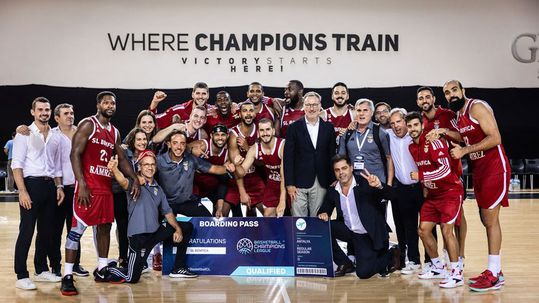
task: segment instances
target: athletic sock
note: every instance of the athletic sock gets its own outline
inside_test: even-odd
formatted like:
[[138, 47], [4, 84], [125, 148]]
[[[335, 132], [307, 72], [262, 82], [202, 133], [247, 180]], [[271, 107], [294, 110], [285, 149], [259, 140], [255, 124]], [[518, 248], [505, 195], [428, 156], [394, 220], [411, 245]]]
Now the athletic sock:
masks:
[[67, 261], [64, 265], [64, 276], [68, 275], [72, 275], [73, 273], [73, 271], [74, 263], [67, 263]]
[[107, 258], [103, 258], [99, 257], [98, 262], [98, 270], [100, 270], [105, 267], [108, 266], [108, 260]]
[[488, 258], [488, 270], [490, 270], [492, 272], [493, 276], [497, 277], [501, 269], [501, 260], [500, 255], [489, 255]]
[[456, 261], [458, 262], [451, 262], [451, 269], [454, 271], [451, 271], [455, 274], [459, 274], [460, 270], [461, 270], [460, 263], [460, 262]]

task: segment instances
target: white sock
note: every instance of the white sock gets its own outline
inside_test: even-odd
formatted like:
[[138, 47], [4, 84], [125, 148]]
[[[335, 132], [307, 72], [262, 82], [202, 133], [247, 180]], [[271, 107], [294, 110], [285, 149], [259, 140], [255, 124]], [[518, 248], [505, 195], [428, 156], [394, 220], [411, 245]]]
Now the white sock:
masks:
[[451, 269], [453, 270], [453, 274], [457, 274], [457, 275], [459, 274], [461, 269], [460, 266], [460, 262], [456, 261], [458, 262], [451, 262]]
[[103, 258], [99, 257], [98, 262], [98, 270], [100, 270], [105, 267], [108, 266], [108, 258]]
[[72, 275], [73, 273], [73, 271], [74, 263], [67, 263], [67, 261], [64, 265], [64, 276], [68, 275]]
[[494, 277], [497, 277], [501, 269], [501, 259], [500, 255], [489, 255], [488, 258], [488, 271], [489, 269], [492, 273]]
[[436, 258], [431, 258], [431, 262], [434, 266], [435, 267], [439, 269], [443, 268], [444, 264], [443, 266], [442, 260], [438, 257]]
[[465, 264], [465, 258], [461, 256], [458, 257], [458, 262], [460, 263], [460, 267], [463, 271]]

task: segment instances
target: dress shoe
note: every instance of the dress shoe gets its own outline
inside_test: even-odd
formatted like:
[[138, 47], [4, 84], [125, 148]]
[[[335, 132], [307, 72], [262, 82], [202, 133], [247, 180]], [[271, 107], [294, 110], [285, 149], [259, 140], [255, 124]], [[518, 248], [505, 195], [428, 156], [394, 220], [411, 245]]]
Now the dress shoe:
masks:
[[343, 265], [339, 265], [334, 273], [335, 278], [336, 277], [340, 277], [343, 276], [348, 273], [352, 273], [355, 269], [354, 265], [350, 262]]

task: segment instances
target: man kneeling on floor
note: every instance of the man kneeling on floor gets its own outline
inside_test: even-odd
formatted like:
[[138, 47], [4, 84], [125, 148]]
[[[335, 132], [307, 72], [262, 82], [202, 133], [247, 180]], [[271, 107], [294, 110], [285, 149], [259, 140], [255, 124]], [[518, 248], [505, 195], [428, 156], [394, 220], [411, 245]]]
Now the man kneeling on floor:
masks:
[[333, 170], [338, 181], [336, 185], [328, 190], [318, 216], [321, 220], [328, 221], [335, 207], [337, 211], [337, 219], [331, 221], [331, 227], [332, 245], [334, 260], [338, 266], [335, 272], [336, 277], [341, 276], [354, 271], [354, 266], [337, 243], [337, 239], [347, 242], [353, 241], [355, 249], [354, 255], [357, 263], [356, 274], [361, 279], [367, 279], [378, 273], [382, 276], [387, 276], [400, 266], [400, 251], [397, 245], [388, 250], [389, 238], [385, 217], [385, 204], [379, 201], [383, 199], [391, 199], [392, 188], [380, 182], [378, 176], [370, 174], [365, 168], [361, 174], [363, 178], [355, 179], [350, 159], [344, 155], [337, 155], [332, 160]]
[[[136, 283], [140, 278], [146, 259], [154, 246], [162, 241], [173, 240], [177, 248], [176, 258], [173, 269], [169, 276], [173, 278], [192, 278], [198, 276], [186, 269], [185, 260], [186, 252], [193, 228], [191, 222], [177, 222], [172, 210], [161, 187], [155, 182], [154, 177], [156, 170], [156, 155], [151, 151], [144, 151], [139, 156], [137, 162], [139, 175], [144, 182], [141, 186], [140, 196], [136, 201], [128, 197], [128, 234], [129, 240], [128, 263], [127, 268], [109, 268], [110, 273], [124, 279], [129, 283]], [[125, 191], [132, 186], [118, 168], [116, 158], [112, 158], [108, 166], [115, 178]], [[164, 225], [160, 225], [160, 215], [164, 216], [168, 222]]]

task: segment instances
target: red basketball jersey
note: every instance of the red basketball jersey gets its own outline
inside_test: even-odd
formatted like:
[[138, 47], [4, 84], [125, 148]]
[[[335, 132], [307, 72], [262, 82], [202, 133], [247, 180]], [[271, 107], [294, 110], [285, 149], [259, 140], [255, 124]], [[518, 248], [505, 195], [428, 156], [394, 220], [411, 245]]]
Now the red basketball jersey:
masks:
[[339, 136], [340, 132], [340, 129], [347, 129], [353, 119], [352, 112], [349, 110], [346, 111], [344, 115], [338, 116], [334, 113], [331, 107], [326, 109], [325, 108], [327, 122], [329, 122], [333, 124], [336, 136]]
[[256, 124], [258, 125], [258, 123], [261, 119], [266, 118], [274, 122], [275, 118], [273, 113], [265, 103], [260, 104], [262, 105], [260, 110], [256, 115], [255, 119], [254, 119]]
[[287, 106], [283, 106], [283, 113], [281, 117], [281, 121], [280, 136], [282, 138], [286, 138], [286, 131], [288, 126], [305, 115], [303, 108], [298, 110], [291, 108]]
[[210, 134], [212, 131], [214, 126], [220, 124], [224, 125], [229, 129], [237, 125], [241, 122], [241, 120], [238, 114], [234, 114], [230, 113], [225, 117], [223, 117], [219, 114], [216, 115], [218, 116], [207, 116], [207, 121], [204, 127], [207, 133]]
[[428, 191], [428, 196], [435, 196], [442, 195], [450, 190], [463, 191], [462, 184], [458, 175], [452, 169], [450, 162], [449, 150], [447, 141], [444, 139], [435, 140], [429, 144], [427, 143], [424, 134], [419, 139], [419, 144], [411, 143], [409, 147], [410, 152], [416, 163], [419, 171], [419, 179], [422, 184]]
[[[194, 184], [193, 193], [196, 195], [206, 195], [215, 190], [219, 184], [217, 176], [213, 174], [195, 172]], [[224, 164], [228, 158], [228, 150], [226, 144], [223, 148], [219, 153], [214, 153], [211, 148], [211, 142], [209, 138], [203, 140], [204, 144], [205, 143], [208, 156], [207, 161], [214, 165], [224, 165]]]
[[281, 165], [281, 159], [282, 159], [279, 155], [279, 151], [281, 148], [281, 146], [285, 140], [280, 138], [276, 138], [274, 146], [269, 154], [265, 154], [261, 143], [256, 143], [256, 159], [261, 160], [264, 164], [266, 174], [268, 178], [268, 182], [276, 182], [280, 184], [281, 180], [281, 171], [280, 173]]
[[82, 167], [84, 179], [89, 189], [95, 194], [112, 194], [112, 176], [107, 166], [109, 161], [113, 155], [115, 147], [115, 144], [119, 135], [118, 131], [111, 123], [106, 127], [100, 124], [96, 116], [92, 116], [84, 119], [83, 121], [91, 121], [93, 125], [93, 131], [89, 138], [82, 156]]
[[[487, 176], [505, 173], [510, 171], [509, 162], [502, 144], [496, 146], [487, 150], [470, 153], [469, 157], [471, 161], [472, 173], [474, 176]], [[470, 110], [473, 105], [480, 102], [490, 109], [490, 106], [484, 101], [476, 99], [469, 99], [468, 103], [462, 115], [459, 111], [457, 118], [457, 123], [459, 131], [466, 145], [472, 145], [478, 143], [483, 140], [486, 136], [482, 130], [477, 120], [470, 116]]]
[[[422, 113], [423, 118], [422, 120], [424, 132], [426, 134], [432, 130], [442, 128], [446, 128], [453, 131], [458, 131], [457, 122], [457, 118], [456, 113], [451, 110], [437, 106], [434, 118], [431, 120], [428, 119], [424, 113]], [[451, 158], [451, 164], [454, 170], [459, 177], [463, 175], [462, 164], [461, 159], [455, 159]], [[452, 148], [450, 145], [450, 149]]]
[[186, 137], [186, 143], [188, 144], [198, 140], [202, 140], [202, 129], [199, 129], [192, 133], [189, 133], [186, 128], [187, 139]]

